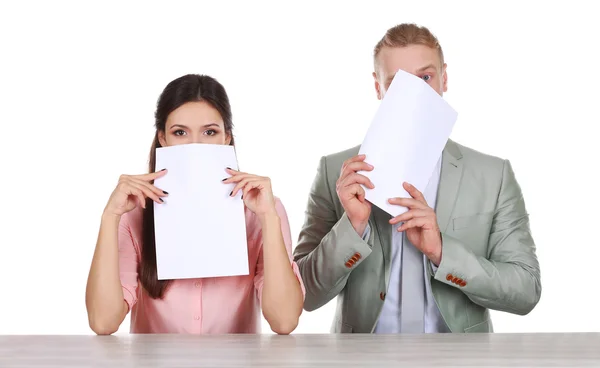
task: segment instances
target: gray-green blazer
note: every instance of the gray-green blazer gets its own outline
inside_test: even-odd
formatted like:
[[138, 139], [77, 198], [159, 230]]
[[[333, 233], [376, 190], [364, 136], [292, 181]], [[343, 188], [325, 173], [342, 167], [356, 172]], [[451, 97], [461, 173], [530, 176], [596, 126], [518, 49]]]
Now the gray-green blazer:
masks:
[[[441, 263], [435, 274], [429, 264], [432, 293], [446, 323], [452, 332], [493, 332], [489, 313], [491, 309], [522, 315], [528, 314], [538, 303], [541, 293], [540, 270], [523, 197], [509, 161], [483, 154], [449, 140], [443, 152], [441, 177], [435, 211], [442, 234], [443, 247]], [[392, 232], [388, 214], [373, 205], [369, 223], [372, 230], [368, 240], [364, 241], [352, 227], [336, 194], [336, 184], [343, 162], [358, 153], [359, 147], [322, 158], [310, 192], [305, 219], [294, 254], [306, 288], [305, 309], [310, 312], [322, 306], [337, 296], [337, 308], [331, 332], [372, 333], [375, 327], [389, 286]]]

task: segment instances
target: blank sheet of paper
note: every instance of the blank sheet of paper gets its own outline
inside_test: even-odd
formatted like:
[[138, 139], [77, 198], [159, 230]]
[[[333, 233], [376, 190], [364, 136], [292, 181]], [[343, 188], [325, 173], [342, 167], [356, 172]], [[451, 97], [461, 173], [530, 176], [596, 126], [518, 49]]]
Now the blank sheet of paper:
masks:
[[377, 111], [360, 148], [360, 154], [366, 154], [365, 161], [375, 167], [372, 171], [359, 173], [370, 178], [376, 188], [370, 189], [364, 187], [367, 200], [391, 215], [396, 216], [406, 212], [406, 208], [389, 204], [388, 199], [395, 197], [411, 197], [403, 188], [403, 182], [407, 182], [415, 186], [419, 191], [424, 192], [457, 119], [457, 112], [422, 79], [409, 73], [399, 70], [396, 74]]
[[235, 184], [225, 184], [221, 181], [230, 175], [225, 171], [227, 167], [238, 170], [235, 152], [233, 146], [201, 144], [187, 144], [160, 148], [156, 150], [156, 170], [167, 169], [167, 174], [155, 181], [155, 186], [169, 193], [163, 204], [154, 203], [155, 231], [158, 280], [198, 278], [243, 275], [248, 275], [249, 271], [244, 204], [239, 193], [234, 197], [229, 196]]

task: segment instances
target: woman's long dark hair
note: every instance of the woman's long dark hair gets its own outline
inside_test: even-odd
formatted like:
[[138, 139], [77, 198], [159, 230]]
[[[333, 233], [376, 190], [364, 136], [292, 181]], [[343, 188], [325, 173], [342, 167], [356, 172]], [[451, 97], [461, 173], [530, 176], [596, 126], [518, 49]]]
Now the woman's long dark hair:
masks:
[[[159, 97], [155, 114], [155, 126], [156, 130], [149, 157], [149, 172], [156, 172], [156, 148], [161, 147], [158, 134], [165, 131], [167, 118], [170, 113], [186, 103], [203, 101], [208, 103], [218, 111], [223, 119], [225, 132], [231, 137], [230, 145], [234, 145], [232, 115], [229, 99], [224, 88], [218, 81], [211, 77], [203, 75], [195, 75], [189, 74], [176, 79], [168, 84]], [[146, 207], [143, 214], [141, 256], [141, 261], [138, 267], [138, 277], [143, 287], [153, 299], [162, 298], [171, 280], [158, 280], [155, 243], [153, 201], [147, 198]]]

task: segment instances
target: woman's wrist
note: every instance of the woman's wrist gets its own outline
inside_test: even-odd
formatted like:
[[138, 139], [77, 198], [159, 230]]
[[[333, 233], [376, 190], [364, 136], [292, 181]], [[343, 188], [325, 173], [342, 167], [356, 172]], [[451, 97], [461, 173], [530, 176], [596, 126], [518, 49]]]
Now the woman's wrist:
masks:
[[102, 214], [101, 218], [101, 222], [104, 224], [116, 224], [120, 223], [121, 215], [114, 214], [114, 213], [105, 209]]
[[259, 218], [261, 223], [265, 224], [266, 222], [279, 221], [279, 216], [277, 212], [275, 207], [273, 205], [272, 209], [270, 209], [264, 212], [257, 214]]

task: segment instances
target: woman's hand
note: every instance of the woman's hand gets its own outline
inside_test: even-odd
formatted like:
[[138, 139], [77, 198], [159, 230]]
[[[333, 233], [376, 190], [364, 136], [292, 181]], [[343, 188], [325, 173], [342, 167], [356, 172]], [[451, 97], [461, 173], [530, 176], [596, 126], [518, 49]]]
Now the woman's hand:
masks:
[[226, 172], [233, 176], [222, 181], [227, 184], [235, 183], [236, 185], [230, 195], [235, 196], [241, 189], [243, 202], [251, 211], [258, 215], [264, 215], [272, 213], [276, 214], [275, 203], [274, 197], [272, 191], [270, 178], [266, 177], [263, 177], [238, 171], [227, 168]]
[[150, 198], [158, 203], [163, 203], [162, 197], [168, 196], [168, 193], [159, 189], [149, 182], [165, 175], [167, 171], [164, 169], [157, 172], [141, 175], [121, 175], [117, 186], [111, 195], [105, 209], [104, 213], [109, 215], [120, 216], [136, 208], [138, 204], [144, 208], [146, 207], [146, 198]]

